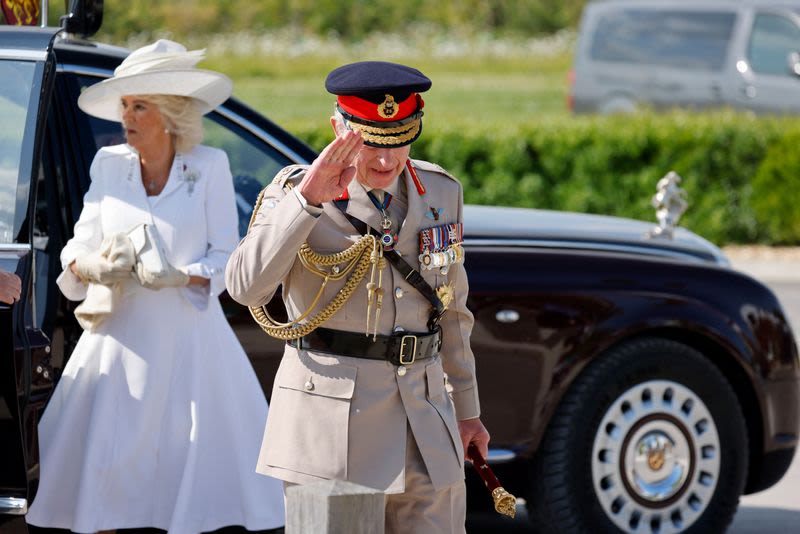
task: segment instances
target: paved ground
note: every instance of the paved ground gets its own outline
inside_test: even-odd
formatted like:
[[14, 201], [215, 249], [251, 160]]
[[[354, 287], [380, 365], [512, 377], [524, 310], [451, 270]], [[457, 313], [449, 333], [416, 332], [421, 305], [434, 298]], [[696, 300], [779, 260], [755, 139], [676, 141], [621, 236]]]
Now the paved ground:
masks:
[[723, 249], [735, 268], [769, 284], [792, 282], [800, 283], [800, 247], [735, 246], [731, 246]]

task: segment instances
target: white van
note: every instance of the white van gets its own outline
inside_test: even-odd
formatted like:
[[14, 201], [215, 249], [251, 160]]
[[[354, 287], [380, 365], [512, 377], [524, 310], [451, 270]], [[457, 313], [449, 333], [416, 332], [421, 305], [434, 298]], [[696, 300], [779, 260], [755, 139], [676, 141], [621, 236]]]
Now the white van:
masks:
[[590, 2], [584, 9], [579, 29], [568, 106], [575, 112], [609, 112], [631, 111], [641, 103], [659, 109], [675, 107], [693, 107], [698, 108], [727, 106], [752, 110], [758, 113], [800, 113], [800, 1], [760, 0], [725, 1], [705, 0], [608, 0]]

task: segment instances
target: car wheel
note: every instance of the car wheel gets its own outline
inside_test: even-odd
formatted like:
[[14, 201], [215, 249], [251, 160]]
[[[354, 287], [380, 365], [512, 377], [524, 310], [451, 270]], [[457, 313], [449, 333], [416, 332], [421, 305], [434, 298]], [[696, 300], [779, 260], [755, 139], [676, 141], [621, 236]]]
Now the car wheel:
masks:
[[576, 533], [616, 532], [657, 534], [723, 532], [732, 519], [745, 484], [748, 458], [747, 428], [736, 395], [720, 371], [700, 353], [684, 344], [661, 338], [640, 338], [611, 350], [587, 367], [570, 387], [550, 423], [532, 465], [532, 478], [527, 501], [531, 518], [545, 532]]

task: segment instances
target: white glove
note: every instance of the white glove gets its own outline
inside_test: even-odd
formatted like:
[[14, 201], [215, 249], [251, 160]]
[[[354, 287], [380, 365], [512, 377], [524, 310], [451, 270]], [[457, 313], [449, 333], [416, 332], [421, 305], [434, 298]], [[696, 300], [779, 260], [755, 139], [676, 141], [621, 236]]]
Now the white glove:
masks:
[[143, 287], [150, 289], [156, 290], [167, 287], [180, 287], [188, 285], [190, 279], [189, 275], [168, 263], [167, 262], [165, 272], [159, 274], [155, 274], [147, 270], [140, 261], [135, 263], [135, 277]]
[[122, 280], [130, 278], [135, 261], [134, 247], [127, 235], [123, 234], [117, 234], [105, 238], [98, 250], [75, 259], [75, 270], [80, 278], [85, 282], [90, 282], [105, 285], [109, 285]]

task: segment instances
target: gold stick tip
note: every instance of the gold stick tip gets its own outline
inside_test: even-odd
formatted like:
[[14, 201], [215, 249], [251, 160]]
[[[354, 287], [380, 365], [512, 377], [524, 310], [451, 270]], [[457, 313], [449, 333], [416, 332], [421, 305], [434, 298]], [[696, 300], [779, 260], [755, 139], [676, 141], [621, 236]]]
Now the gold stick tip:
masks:
[[495, 509], [498, 513], [514, 518], [516, 509], [516, 498], [502, 487], [499, 487], [492, 491], [492, 497], [494, 501]]

